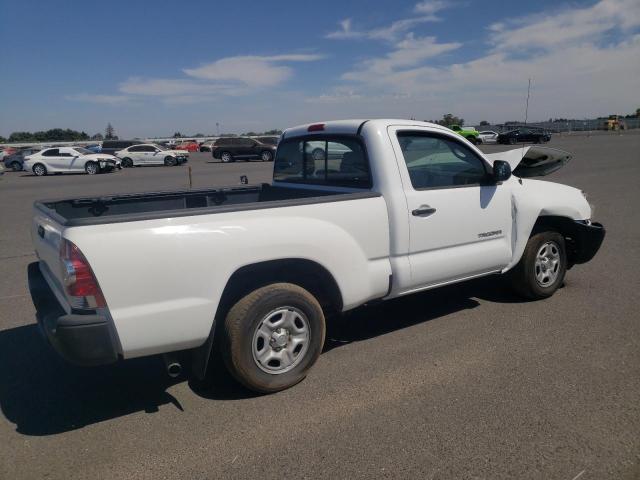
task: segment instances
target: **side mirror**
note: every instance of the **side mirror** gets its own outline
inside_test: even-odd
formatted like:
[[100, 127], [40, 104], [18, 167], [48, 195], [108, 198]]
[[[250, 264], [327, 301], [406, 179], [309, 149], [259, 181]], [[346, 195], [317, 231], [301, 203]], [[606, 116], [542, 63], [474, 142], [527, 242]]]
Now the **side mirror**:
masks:
[[512, 174], [510, 165], [508, 162], [501, 160], [496, 160], [493, 164], [493, 177], [496, 183], [508, 180]]

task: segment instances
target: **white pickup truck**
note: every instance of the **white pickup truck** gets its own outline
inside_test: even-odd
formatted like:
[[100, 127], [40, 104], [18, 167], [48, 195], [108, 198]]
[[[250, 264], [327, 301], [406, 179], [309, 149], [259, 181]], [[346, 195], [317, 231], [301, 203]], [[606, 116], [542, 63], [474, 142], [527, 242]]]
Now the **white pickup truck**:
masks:
[[[515, 291], [533, 300], [548, 297], [562, 284], [567, 269], [593, 258], [604, 239], [604, 227], [591, 221], [591, 207], [580, 190], [559, 184], [531, 179], [559, 168], [570, 159], [566, 153], [538, 146], [485, 155], [453, 131], [434, 124], [405, 120], [348, 120], [299, 126], [285, 131], [276, 151], [273, 182], [257, 186], [241, 185], [220, 189], [149, 193], [35, 202], [32, 235], [39, 261], [29, 267], [29, 283], [39, 322], [54, 348], [71, 363], [93, 366], [153, 354], [190, 353], [193, 373], [203, 379], [212, 349], [219, 349], [230, 372], [246, 387], [263, 393], [290, 387], [303, 379], [320, 354], [325, 336], [325, 317], [366, 304], [490, 274], [508, 274]], [[177, 373], [179, 364], [167, 363], [170, 374]]]

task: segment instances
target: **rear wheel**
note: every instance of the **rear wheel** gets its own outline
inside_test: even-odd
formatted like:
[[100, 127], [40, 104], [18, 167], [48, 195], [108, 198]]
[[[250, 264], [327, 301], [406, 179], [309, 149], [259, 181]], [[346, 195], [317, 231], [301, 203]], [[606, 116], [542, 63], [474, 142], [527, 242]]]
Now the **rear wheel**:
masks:
[[262, 152], [260, 157], [262, 161], [272, 161], [273, 157], [272, 152], [271, 152], [267, 150]]
[[306, 290], [296, 285], [287, 283], [276, 283], [255, 290], [237, 302], [229, 311], [224, 322], [221, 349], [225, 364], [232, 375], [243, 385], [252, 390], [263, 393], [275, 392], [293, 386], [305, 378], [309, 370], [319, 357], [324, 343], [325, 333], [325, 321], [323, 312], [317, 300]]
[[124, 168], [129, 168], [134, 166], [134, 164], [131, 158], [123, 158], [121, 162], [121, 166]]
[[33, 166], [33, 173], [38, 176], [44, 176], [47, 174], [47, 170], [45, 166], [40, 163], [38, 163]]
[[164, 162], [165, 166], [174, 166], [177, 164], [177, 160], [173, 157], [171, 156], [167, 156], [166, 158], [165, 156]]
[[23, 170], [22, 169], [22, 164], [21, 164], [18, 162], [13, 162], [10, 164], [10, 168], [15, 172]]
[[522, 296], [531, 299], [540, 299], [550, 297], [562, 285], [566, 273], [567, 263], [564, 237], [556, 231], [545, 231], [533, 235], [528, 241], [521, 259], [517, 265], [510, 273], [513, 289]]
[[476, 138], [474, 136], [470, 136], [466, 138], [474, 145], [476, 145], [478, 143]]
[[98, 164], [95, 162], [91, 161], [86, 163], [85, 168], [86, 173], [92, 175], [99, 173], [100, 169]]
[[510, 137], [509, 139], [508, 137], [508, 143], [509, 145], [513, 145], [516, 144], [516, 139], [514, 137]]
[[228, 163], [233, 162], [233, 157], [230, 152], [222, 152], [220, 157], [223, 163]]

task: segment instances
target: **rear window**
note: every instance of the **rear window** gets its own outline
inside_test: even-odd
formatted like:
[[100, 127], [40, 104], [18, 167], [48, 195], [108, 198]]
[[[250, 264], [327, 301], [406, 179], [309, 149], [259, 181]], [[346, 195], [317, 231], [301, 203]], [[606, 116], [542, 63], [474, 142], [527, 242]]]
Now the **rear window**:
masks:
[[362, 188], [370, 188], [372, 184], [367, 156], [361, 142], [357, 138], [334, 137], [321, 137], [316, 136], [309, 138], [296, 138], [282, 142], [278, 146], [274, 167], [274, 181], [304, 183]]

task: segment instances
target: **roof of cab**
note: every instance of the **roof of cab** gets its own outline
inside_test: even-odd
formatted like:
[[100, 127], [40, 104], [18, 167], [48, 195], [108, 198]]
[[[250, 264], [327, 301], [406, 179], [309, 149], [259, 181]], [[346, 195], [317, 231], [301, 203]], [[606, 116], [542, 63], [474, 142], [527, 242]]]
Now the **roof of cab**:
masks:
[[[440, 130], [452, 131], [447, 128], [437, 124], [413, 120], [403, 119], [352, 119], [348, 120], [336, 120], [321, 122], [317, 122], [296, 126], [285, 130], [282, 135], [282, 139], [298, 136], [320, 134], [357, 134], [364, 125], [380, 128], [385, 128], [394, 125], [412, 125], [425, 127], [431, 127]], [[309, 128], [315, 126], [323, 126], [316, 130]]]

